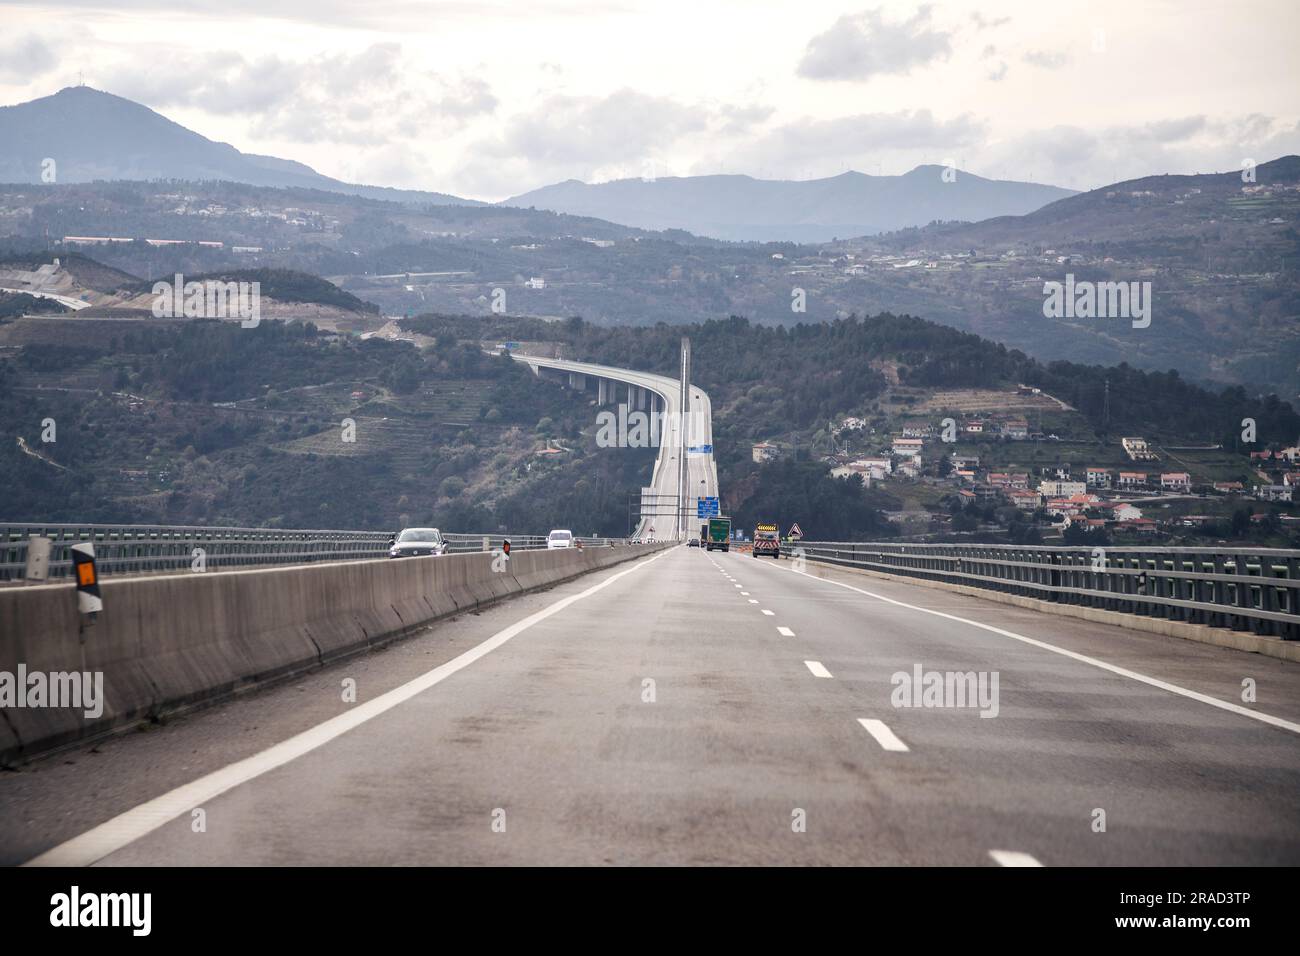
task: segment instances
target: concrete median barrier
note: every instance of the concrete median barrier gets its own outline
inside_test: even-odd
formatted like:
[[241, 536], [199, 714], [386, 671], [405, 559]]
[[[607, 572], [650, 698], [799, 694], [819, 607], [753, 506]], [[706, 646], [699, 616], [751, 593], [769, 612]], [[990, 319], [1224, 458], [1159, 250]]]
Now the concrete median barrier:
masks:
[[661, 550], [668, 544], [545, 551], [515, 551], [503, 571], [494, 571], [492, 553], [456, 554], [433, 558], [375, 560], [101, 580], [104, 609], [95, 624], [82, 630], [72, 583], [0, 589], [0, 667], [14, 686], [21, 665], [28, 674], [102, 673], [102, 714], [87, 716], [85, 707], [0, 705], [0, 763], [12, 763], [65, 745], [199, 706], [401, 637], [439, 619]]

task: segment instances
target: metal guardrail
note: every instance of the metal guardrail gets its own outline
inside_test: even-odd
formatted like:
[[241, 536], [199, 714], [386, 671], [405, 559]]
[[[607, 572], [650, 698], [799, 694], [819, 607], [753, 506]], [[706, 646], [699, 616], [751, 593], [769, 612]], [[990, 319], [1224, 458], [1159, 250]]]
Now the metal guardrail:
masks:
[[[448, 543], [448, 551], [454, 553], [487, 551], [499, 549], [505, 540], [510, 540], [512, 550], [528, 550], [547, 549], [547, 535], [530, 535], [458, 533], [444, 532], [443, 537]], [[626, 543], [626, 539], [599, 537], [575, 537], [575, 541], [580, 542], [583, 547], [609, 547]]]
[[[22, 582], [28, 542], [33, 535], [52, 539], [48, 574], [52, 581], [72, 575], [71, 546], [83, 542], [94, 542], [97, 570], [101, 576], [191, 570], [195, 548], [202, 548], [207, 570], [260, 567], [330, 561], [386, 558], [395, 531], [301, 530], [214, 527], [177, 527], [138, 525], [0, 523], [0, 582]], [[545, 549], [547, 538], [543, 535], [444, 533], [450, 553], [472, 552], [500, 548], [503, 541], [509, 538], [512, 550]], [[578, 538], [584, 547], [608, 547], [622, 540], [605, 538]]]
[[831, 564], [865, 568], [894, 575], [929, 579], [1028, 596], [1057, 603], [1095, 607], [1125, 613], [1272, 635], [1289, 640], [1300, 640], [1300, 551], [1273, 549], [1158, 548], [1085, 548], [1001, 545], [942, 545], [803, 541], [798, 544], [806, 558]]

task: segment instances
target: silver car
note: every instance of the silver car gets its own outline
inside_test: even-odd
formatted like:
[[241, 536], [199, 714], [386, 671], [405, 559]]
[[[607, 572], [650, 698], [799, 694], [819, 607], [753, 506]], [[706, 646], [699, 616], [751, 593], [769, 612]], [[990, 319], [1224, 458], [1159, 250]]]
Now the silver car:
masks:
[[444, 555], [448, 547], [438, 528], [408, 528], [401, 531], [391, 543], [388, 554], [390, 558], [417, 556]]

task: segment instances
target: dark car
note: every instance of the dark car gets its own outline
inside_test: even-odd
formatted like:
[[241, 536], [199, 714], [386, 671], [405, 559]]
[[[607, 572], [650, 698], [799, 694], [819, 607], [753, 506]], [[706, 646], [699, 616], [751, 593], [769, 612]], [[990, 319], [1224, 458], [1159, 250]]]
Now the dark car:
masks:
[[447, 550], [447, 544], [437, 528], [408, 528], [401, 531], [390, 545], [388, 554], [390, 558], [415, 556], [444, 555]]

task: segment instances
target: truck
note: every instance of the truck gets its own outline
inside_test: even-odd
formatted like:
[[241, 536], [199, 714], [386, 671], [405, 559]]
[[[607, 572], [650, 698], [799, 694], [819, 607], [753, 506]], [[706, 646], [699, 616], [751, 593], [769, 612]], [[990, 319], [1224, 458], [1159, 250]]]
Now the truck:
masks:
[[706, 550], [711, 551], [716, 548], [725, 552], [729, 551], [731, 531], [731, 519], [727, 517], [710, 517], [707, 524], [707, 536], [705, 540]]
[[775, 558], [780, 559], [780, 544], [779, 529], [776, 524], [766, 523], [760, 523], [756, 525], [752, 553], [755, 558], [764, 555], [769, 555]]

